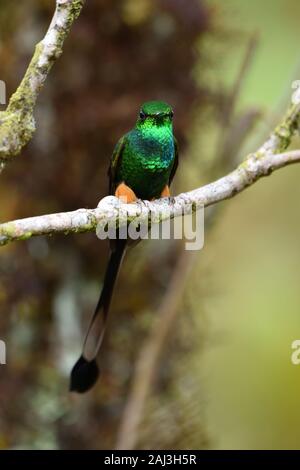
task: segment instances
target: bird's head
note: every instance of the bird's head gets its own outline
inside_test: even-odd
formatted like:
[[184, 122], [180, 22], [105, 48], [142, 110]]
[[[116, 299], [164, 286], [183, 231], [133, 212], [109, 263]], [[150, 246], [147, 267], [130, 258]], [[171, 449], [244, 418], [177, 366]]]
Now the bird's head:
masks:
[[150, 101], [143, 104], [140, 110], [139, 117], [137, 123], [139, 127], [145, 128], [155, 126], [171, 126], [173, 118], [173, 111], [171, 106], [164, 102], [160, 101]]

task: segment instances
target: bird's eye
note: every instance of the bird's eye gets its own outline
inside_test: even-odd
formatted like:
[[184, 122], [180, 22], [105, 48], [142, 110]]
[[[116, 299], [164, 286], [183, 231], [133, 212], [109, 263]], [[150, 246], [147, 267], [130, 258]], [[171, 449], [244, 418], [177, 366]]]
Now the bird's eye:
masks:
[[141, 119], [145, 119], [146, 118], [146, 114], [142, 111], [140, 111], [140, 117]]
[[174, 112], [172, 111], [170, 111], [169, 115], [171, 119], [173, 118], [174, 114]]

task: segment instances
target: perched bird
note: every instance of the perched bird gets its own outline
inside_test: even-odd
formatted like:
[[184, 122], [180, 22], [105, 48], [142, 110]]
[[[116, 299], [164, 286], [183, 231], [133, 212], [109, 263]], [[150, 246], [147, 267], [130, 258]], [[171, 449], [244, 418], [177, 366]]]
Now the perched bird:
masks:
[[[142, 105], [135, 127], [120, 139], [115, 148], [112, 156], [108, 173], [109, 179], [109, 193], [130, 203], [134, 202], [138, 199], [152, 200], [157, 198], [170, 196], [169, 187], [175, 174], [178, 163], [178, 153], [177, 142], [173, 134], [173, 111], [169, 105], [160, 101], [151, 101]], [[129, 241], [123, 239], [111, 240], [111, 252], [104, 279], [102, 291], [94, 313], [91, 319], [84, 342], [82, 354], [74, 366], [71, 373], [70, 390], [82, 393], [90, 389], [97, 380], [99, 373], [96, 357], [102, 342], [111, 299], [118, 272]]]

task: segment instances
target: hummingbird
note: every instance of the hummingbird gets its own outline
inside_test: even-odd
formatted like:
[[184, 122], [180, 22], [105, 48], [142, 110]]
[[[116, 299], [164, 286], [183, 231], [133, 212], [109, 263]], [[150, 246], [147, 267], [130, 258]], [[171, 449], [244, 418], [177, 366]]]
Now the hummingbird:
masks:
[[[132, 203], [139, 199], [152, 200], [164, 197], [170, 197], [170, 186], [178, 166], [178, 146], [177, 141], [173, 134], [173, 111], [171, 106], [161, 101], [150, 101], [142, 104], [135, 126], [119, 140], [114, 149], [108, 170], [109, 188], [109, 194], [121, 198], [123, 202]], [[85, 337], [82, 353], [71, 372], [70, 391], [83, 393], [90, 389], [96, 382], [99, 376], [99, 370], [96, 359], [103, 339], [111, 300], [118, 273], [127, 247], [131, 242], [126, 239], [119, 238], [110, 241], [110, 255], [105, 274], [101, 293]]]

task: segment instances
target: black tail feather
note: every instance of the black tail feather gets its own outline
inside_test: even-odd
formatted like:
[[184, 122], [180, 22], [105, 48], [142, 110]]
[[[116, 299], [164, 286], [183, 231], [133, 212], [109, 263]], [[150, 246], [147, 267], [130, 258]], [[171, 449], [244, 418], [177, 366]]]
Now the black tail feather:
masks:
[[70, 391], [74, 391], [79, 393], [83, 393], [89, 390], [96, 382], [100, 374], [98, 366], [95, 359], [91, 361], [87, 361], [82, 355], [73, 367], [71, 372], [70, 383]]
[[83, 349], [83, 353], [74, 366], [71, 373], [70, 384], [70, 390], [83, 393], [91, 388], [97, 380], [99, 375], [99, 370], [96, 361], [96, 357], [103, 339], [111, 300], [115, 283], [122, 260], [125, 252], [126, 244], [126, 240], [118, 239], [114, 244], [114, 249], [111, 254], [106, 271], [103, 286], [100, 297], [88, 328], [84, 342]]

